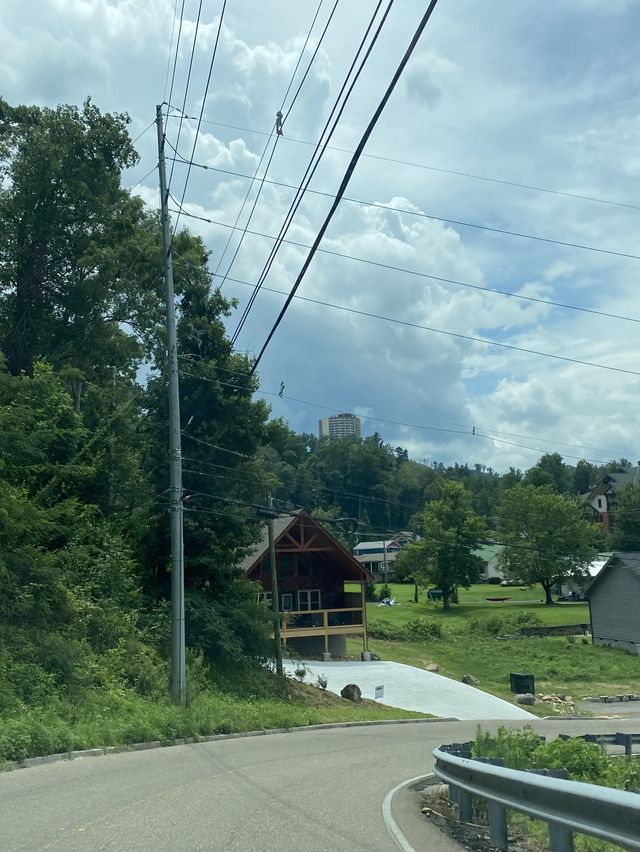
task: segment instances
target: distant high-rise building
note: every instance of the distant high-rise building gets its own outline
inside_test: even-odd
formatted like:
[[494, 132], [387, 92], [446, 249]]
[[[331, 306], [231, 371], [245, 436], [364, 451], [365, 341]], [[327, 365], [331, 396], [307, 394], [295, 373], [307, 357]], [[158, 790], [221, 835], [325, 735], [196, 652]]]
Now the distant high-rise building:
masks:
[[327, 417], [319, 419], [319, 437], [339, 438], [353, 436], [361, 437], [361, 422], [359, 417], [349, 413], [341, 413], [334, 416]]

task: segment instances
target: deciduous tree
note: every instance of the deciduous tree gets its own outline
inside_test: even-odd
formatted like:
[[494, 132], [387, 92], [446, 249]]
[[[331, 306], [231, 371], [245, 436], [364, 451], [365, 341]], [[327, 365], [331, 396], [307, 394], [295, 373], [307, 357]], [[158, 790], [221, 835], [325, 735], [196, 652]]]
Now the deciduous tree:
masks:
[[547, 605], [552, 603], [551, 589], [557, 583], [574, 576], [585, 576], [587, 566], [597, 554], [598, 529], [584, 518], [582, 506], [577, 502], [556, 493], [553, 486], [539, 486], [519, 484], [504, 493], [500, 506], [500, 538], [506, 545], [499, 558], [506, 577], [531, 584], [540, 583], [544, 590]]

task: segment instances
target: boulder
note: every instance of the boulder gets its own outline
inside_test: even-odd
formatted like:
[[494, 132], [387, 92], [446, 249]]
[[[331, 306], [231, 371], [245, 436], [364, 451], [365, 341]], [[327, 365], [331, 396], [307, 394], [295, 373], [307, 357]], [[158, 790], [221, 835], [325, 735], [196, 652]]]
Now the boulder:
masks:
[[529, 692], [524, 694], [517, 694], [515, 697], [515, 703], [523, 705], [535, 705], [535, 696]]
[[464, 675], [461, 680], [464, 684], [471, 685], [476, 685], [480, 683], [479, 679], [478, 679], [471, 675]]
[[361, 701], [361, 691], [359, 687], [355, 684], [347, 684], [341, 691], [341, 696], [344, 698], [354, 702], [358, 702]]
[[440, 670], [437, 664], [433, 662], [427, 664], [424, 668], [425, 668], [425, 671], [430, 672], [436, 673]]

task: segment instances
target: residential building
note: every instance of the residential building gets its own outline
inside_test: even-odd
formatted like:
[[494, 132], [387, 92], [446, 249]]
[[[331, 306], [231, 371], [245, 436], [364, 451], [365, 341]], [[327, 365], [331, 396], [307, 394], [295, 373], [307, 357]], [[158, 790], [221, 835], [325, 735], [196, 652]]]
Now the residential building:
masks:
[[414, 533], [406, 531], [401, 531], [388, 539], [375, 541], [363, 541], [357, 544], [354, 549], [355, 557], [360, 564], [371, 574], [376, 582], [386, 582], [392, 578], [393, 564], [398, 554], [403, 547], [415, 541], [416, 537]]
[[600, 524], [604, 532], [610, 532], [613, 527], [613, 513], [615, 508], [616, 496], [623, 488], [630, 484], [640, 484], [640, 466], [636, 466], [613, 471], [607, 472], [597, 484], [592, 487], [590, 491], [580, 496], [593, 512], [593, 521]]
[[615, 552], [607, 561], [585, 592], [589, 603], [592, 639], [594, 645], [605, 645], [622, 648], [636, 655], [640, 654], [640, 620], [638, 616], [640, 609], [640, 552]]
[[572, 596], [581, 599], [585, 596], [586, 590], [593, 581], [599, 574], [609, 559], [614, 555], [611, 551], [604, 553], [599, 553], [596, 559], [591, 562], [585, 569], [584, 575], [577, 575], [566, 579], [562, 581], [557, 585], [555, 590], [558, 596], [563, 598]]
[[319, 419], [319, 437], [340, 438], [354, 436], [361, 437], [361, 421], [356, 415], [349, 413], [342, 413], [332, 416]]
[[[273, 521], [282, 642], [304, 655], [324, 655], [326, 659], [332, 654], [342, 656], [346, 655], [346, 637], [356, 635], [362, 637], [364, 651], [368, 650], [367, 642], [365, 596], [365, 583], [372, 579], [369, 573], [329, 531], [307, 513], [301, 511], [279, 517]], [[250, 551], [240, 565], [247, 578], [259, 582], [262, 589], [260, 597], [266, 603], [273, 600], [268, 532], [266, 527], [261, 540]]]
[[504, 574], [499, 564], [499, 555], [504, 550], [504, 546], [500, 545], [485, 545], [474, 551], [474, 555], [480, 557], [483, 563], [481, 571], [481, 581], [488, 582], [495, 578], [501, 581], [504, 579]]

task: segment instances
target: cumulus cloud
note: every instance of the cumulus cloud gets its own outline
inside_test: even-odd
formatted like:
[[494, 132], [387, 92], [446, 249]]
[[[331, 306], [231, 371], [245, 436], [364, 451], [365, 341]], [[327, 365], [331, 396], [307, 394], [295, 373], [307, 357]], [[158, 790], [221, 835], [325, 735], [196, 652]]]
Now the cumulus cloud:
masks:
[[[545, 449], [598, 458], [606, 449], [635, 458], [637, 378], [463, 339], [455, 334], [636, 370], [637, 325], [448, 283], [442, 279], [638, 318], [637, 260], [486, 231], [475, 224], [636, 255], [638, 210], [601, 201], [635, 204], [640, 128], [632, 94], [640, 82], [634, 60], [640, 15], [635, 4], [621, 0], [603, 6], [590, 0], [561, 0], [541, 20], [534, 8], [504, 0], [469, 10], [456, 0], [438, 11], [366, 150], [387, 159], [361, 158], [347, 195], [390, 208], [343, 202], [298, 293], [307, 298], [401, 321], [392, 322], [296, 299], [259, 367], [268, 401], [298, 429], [316, 430], [318, 418], [332, 409], [362, 412], [366, 432], [377, 430], [394, 445], [403, 443], [416, 458], [527, 467]], [[10, 102], [80, 103], [88, 93], [102, 109], [130, 111], [134, 136], [150, 125], [165, 88], [174, 5], [172, 0], [8, 0], [0, 27], [3, 94]], [[259, 18], [249, 0], [237, 0], [224, 23], [195, 160], [211, 168], [191, 170], [186, 211], [229, 225], [235, 222], [250, 184], [244, 177], [255, 173], [304, 42], [311, 16], [306, 5], [264, 0]], [[356, 3], [340, 7], [290, 116], [269, 168], [269, 180], [298, 185], [321, 129], [364, 27]], [[260, 347], [326, 214], [331, 197], [307, 195], [287, 238], [278, 254], [266, 284], [260, 296], [237, 345], [253, 353]], [[382, 39], [360, 81], [332, 144], [352, 150], [406, 44], [408, 10], [390, 16]], [[244, 240], [229, 277], [254, 284], [294, 193], [265, 182], [249, 230]], [[198, 114], [218, 23], [219, 5], [204, 1], [186, 111]], [[182, 218], [212, 250], [212, 266], [225, 272], [240, 237], [236, 232], [223, 259], [230, 228]], [[198, 2], [187, 2], [172, 101], [182, 106]], [[333, 195], [344, 172], [350, 153], [331, 149], [314, 177], [313, 188]], [[156, 157], [154, 133], [146, 132], [137, 143], [142, 161], [126, 178], [131, 186], [153, 167]], [[188, 157], [194, 140], [195, 122], [183, 121], [178, 149]], [[244, 307], [251, 292], [249, 285], [227, 281], [223, 288]], [[154, 174], [135, 189], [151, 207], [158, 203]], [[187, 171], [176, 163], [173, 189], [180, 195]], [[244, 226], [258, 187], [254, 183], [239, 223]], [[169, 142], [177, 144], [178, 118], [168, 119]], [[315, 28], [301, 65], [305, 68], [317, 41]], [[602, 199], [587, 201], [534, 187]], [[284, 400], [276, 395], [282, 380], [287, 386]]]

